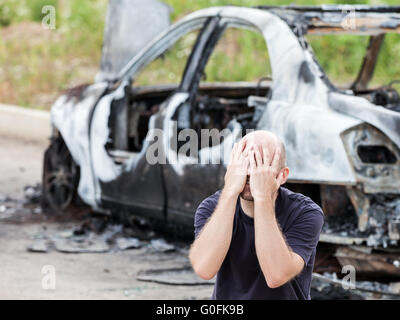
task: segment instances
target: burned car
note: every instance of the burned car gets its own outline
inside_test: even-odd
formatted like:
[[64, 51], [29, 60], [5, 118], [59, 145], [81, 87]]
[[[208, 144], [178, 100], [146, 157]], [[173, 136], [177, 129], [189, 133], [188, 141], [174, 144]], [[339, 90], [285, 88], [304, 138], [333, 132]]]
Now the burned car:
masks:
[[[190, 14], [167, 28], [149, 41], [145, 39], [137, 52], [129, 50], [129, 41], [117, 32], [126, 32], [136, 7], [123, 10], [124, 19], [117, 20], [125, 27], [106, 27], [106, 33], [101, 70], [94, 84], [73, 89], [58, 99], [51, 109], [53, 133], [44, 161], [43, 190], [45, 205], [62, 212], [78, 198], [97, 211], [117, 215], [128, 224], [136, 216], [145, 217], [157, 225], [181, 235], [193, 236], [193, 219], [196, 208], [202, 200], [223, 186], [226, 161], [212, 161], [224, 154], [224, 150], [241, 137], [244, 130], [261, 129], [272, 131], [284, 141], [290, 173], [287, 187], [310, 197], [323, 208], [326, 220], [320, 239], [315, 271], [340, 273], [344, 265], [354, 265], [358, 275], [364, 275], [369, 279], [386, 277], [400, 279], [400, 96], [388, 78], [388, 85], [372, 89], [368, 88], [386, 33], [400, 33], [400, 7], [338, 6], [310, 7], [240, 7], [228, 6], [204, 9]], [[270, 64], [272, 74], [266, 74], [254, 82], [206, 83], [208, 61], [225, 32], [243, 29], [262, 36], [269, 53], [259, 67]], [[330, 80], [319, 63], [306, 37], [310, 34], [362, 34], [370, 37], [357, 78], [349, 87], [339, 87]], [[194, 32], [193, 45], [186, 60], [182, 59], [182, 73], [176, 85], [136, 86], [137, 77], [156, 60], [162, 67], [164, 54], [186, 35]], [[178, 137], [189, 128], [200, 136], [202, 129], [230, 130], [225, 136], [206, 144], [191, 141], [197, 153], [188, 155], [177, 151], [188, 139]], [[149, 163], [146, 154], [156, 141], [166, 162]], [[343, 24], [343, 11], [352, 13], [353, 28]], [[125, 1], [110, 1], [110, 8], [116, 7]], [[156, 139], [154, 133], [157, 129], [164, 134]], [[122, 46], [115, 43], [119, 36]]]

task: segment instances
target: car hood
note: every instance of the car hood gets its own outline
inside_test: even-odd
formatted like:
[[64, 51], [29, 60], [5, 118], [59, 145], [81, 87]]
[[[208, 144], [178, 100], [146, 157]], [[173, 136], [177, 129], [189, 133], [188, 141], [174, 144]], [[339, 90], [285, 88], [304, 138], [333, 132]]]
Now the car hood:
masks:
[[96, 77], [96, 82], [109, 81], [115, 80], [120, 70], [127, 64], [129, 60], [139, 52], [146, 44], [170, 25], [170, 16], [171, 8], [167, 5], [158, 0], [110, 0], [108, 7], [105, 25], [104, 37], [100, 70]]

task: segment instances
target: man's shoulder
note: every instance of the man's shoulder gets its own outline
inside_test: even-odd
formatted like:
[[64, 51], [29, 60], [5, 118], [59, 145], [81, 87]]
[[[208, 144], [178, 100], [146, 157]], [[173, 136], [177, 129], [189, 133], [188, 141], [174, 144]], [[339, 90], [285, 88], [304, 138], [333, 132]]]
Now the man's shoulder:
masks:
[[299, 214], [307, 212], [314, 212], [315, 214], [319, 214], [324, 215], [322, 210], [320, 206], [316, 203], [309, 197], [300, 193], [295, 192], [281, 186], [281, 193], [284, 200], [286, 210], [287, 209], [292, 209]]
[[198, 234], [214, 211], [217, 205], [218, 201], [221, 191], [218, 190], [218, 191], [203, 200], [198, 207], [195, 213], [194, 220], [195, 234], [195, 238], [197, 238]]
[[218, 202], [222, 190], [217, 190], [215, 193], [209, 196], [203, 200], [200, 204], [198, 208], [198, 210], [201, 208], [206, 208], [212, 210], [214, 210]]
[[208, 197], [209, 198], [213, 200], [217, 200], [217, 202], [221, 194], [222, 190], [217, 190], [215, 193]]

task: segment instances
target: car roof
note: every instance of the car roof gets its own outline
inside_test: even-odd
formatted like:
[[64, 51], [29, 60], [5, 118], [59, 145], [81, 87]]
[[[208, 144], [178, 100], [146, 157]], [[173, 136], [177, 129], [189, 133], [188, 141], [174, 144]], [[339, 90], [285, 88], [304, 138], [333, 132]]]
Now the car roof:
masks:
[[256, 9], [266, 10], [277, 15], [288, 23], [293, 28], [297, 27], [302, 29], [302, 33], [321, 34], [367, 34], [374, 35], [382, 33], [400, 33], [400, 6], [392, 6], [382, 5], [378, 6], [358, 5], [331, 5], [309, 6], [302, 6], [290, 5], [288, 6], [255, 6]]

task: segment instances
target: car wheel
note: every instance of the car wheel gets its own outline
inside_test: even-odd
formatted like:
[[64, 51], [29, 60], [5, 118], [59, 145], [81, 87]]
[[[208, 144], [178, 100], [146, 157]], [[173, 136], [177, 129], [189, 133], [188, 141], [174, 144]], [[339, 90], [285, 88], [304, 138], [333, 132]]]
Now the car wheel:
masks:
[[49, 209], [55, 213], [60, 213], [68, 209], [79, 198], [77, 194], [77, 189], [79, 181], [79, 167], [74, 161], [61, 135], [52, 138], [50, 145], [45, 153], [44, 158], [42, 193], [43, 207], [47, 212]]

